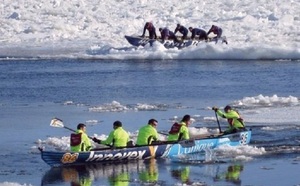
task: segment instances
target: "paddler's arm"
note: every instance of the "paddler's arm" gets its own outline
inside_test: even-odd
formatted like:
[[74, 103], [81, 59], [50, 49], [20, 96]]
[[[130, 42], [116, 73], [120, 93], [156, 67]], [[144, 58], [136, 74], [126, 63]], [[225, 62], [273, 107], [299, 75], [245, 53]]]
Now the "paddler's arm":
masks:
[[106, 140], [102, 140], [101, 143], [101, 144], [109, 146], [111, 146], [112, 143], [114, 139], [114, 131], [111, 131], [107, 139]]
[[226, 118], [225, 112], [224, 114], [222, 111], [219, 111], [221, 110], [216, 107], [212, 107], [212, 111], [213, 109], [217, 114], [219, 116], [223, 118]]

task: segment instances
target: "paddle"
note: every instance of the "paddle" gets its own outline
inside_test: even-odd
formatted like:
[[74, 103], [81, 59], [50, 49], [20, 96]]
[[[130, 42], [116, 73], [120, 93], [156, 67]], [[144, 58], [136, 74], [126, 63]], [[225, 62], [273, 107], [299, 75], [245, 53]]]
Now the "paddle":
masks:
[[[75, 132], [77, 131], [68, 127], [64, 126], [63, 120], [62, 120], [58, 118], [53, 118], [50, 123], [50, 126], [60, 128], [64, 128], [69, 130], [73, 132]], [[92, 137], [88, 136], [90, 139], [94, 139]]]
[[217, 112], [218, 111], [214, 110], [215, 112], [215, 116], [218, 124], [219, 132], [219, 133], [223, 133], [222, 132], [219, 121], [217, 114]]
[[168, 136], [168, 133], [158, 131], [158, 133], [163, 135]]
[[212, 107], [207, 107], [208, 109], [213, 110], [214, 110], [216, 119], [217, 121], [219, 132], [220, 133], [222, 133], [221, 126], [220, 128], [220, 123], [218, 118], [217, 111], [213, 109], [215, 107], [210, 108]]

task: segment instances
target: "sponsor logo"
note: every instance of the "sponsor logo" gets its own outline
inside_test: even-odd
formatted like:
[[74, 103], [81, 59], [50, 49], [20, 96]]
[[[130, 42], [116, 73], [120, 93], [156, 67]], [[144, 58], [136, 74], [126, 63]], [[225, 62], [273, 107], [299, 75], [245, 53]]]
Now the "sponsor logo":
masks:
[[206, 149], [211, 148], [215, 145], [214, 144], [212, 141], [211, 143], [207, 143], [199, 144], [189, 148], [184, 148], [183, 147], [184, 153], [188, 153], [199, 152], [204, 151]]
[[220, 138], [219, 140], [218, 138], [217, 146], [225, 145], [226, 144], [230, 144], [230, 142], [231, 142], [229, 138]]
[[227, 138], [220, 138], [218, 141], [219, 144], [226, 143], [230, 142], [231, 141]]
[[61, 162], [64, 164], [68, 163], [72, 163], [76, 161], [78, 158], [79, 153], [65, 153], [61, 159]]
[[142, 159], [142, 158], [146, 152], [146, 150], [141, 150], [143, 151], [131, 151], [115, 153], [116, 154], [110, 153], [102, 153], [98, 154], [93, 151], [90, 152], [89, 157], [86, 161], [86, 162], [103, 161], [123, 160], [136, 159]]

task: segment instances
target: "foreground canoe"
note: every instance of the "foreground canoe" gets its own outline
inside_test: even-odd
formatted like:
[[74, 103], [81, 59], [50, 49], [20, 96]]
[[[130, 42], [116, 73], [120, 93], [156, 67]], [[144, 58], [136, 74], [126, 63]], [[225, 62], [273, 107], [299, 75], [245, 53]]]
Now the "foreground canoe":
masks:
[[169, 143], [167, 142], [155, 145], [145, 146], [137, 146], [122, 148], [116, 148], [94, 149], [93, 151], [76, 153], [72, 152], [67, 152], [45, 151], [40, 148], [41, 154], [42, 159], [48, 164], [53, 167], [62, 166], [78, 165], [96, 163], [103, 163], [124, 161], [137, 160], [147, 159], [154, 158], [171, 158], [175, 156], [194, 153], [203, 152], [208, 149], [214, 149], [222, 145], [237, 146], [249, 144], [251, 137], [251, 131], [245, 131], [227, 135], [215, 136], [211, 136], [199, 139], [181, 141], [177, 143]]

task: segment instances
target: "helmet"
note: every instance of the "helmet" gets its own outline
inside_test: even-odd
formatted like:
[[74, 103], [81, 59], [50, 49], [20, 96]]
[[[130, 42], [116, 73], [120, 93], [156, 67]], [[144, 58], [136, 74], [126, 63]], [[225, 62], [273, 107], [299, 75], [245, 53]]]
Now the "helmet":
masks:
[[150, 22], [146, 22], [146, 27], [150, 28], [151, 27], [154, 25]]
[[182, 121], [189, 121], [191, 119], [190, 115], [184, 115], [184, 118], [183, 116]]
[[158, 121], [154, 119], [150, 119], [148, 122], [148, 124], [157, 126], [158, 122]]
[[224, 109], [225, 112], [229, 110], [231, 110], [231, 106], [227, 105]]
[[177, 27], [180, 27], [182, 25], [178, 24], [177, 23]]
[[80, 123], [77, 125], [77, 129], [82, 129], [80, 128], [86, 127], [86, 125], [82, 123]]
[[162, 28], [159, 28], [159, 31], [162, 31]]
[[193, 27], [189, 27], [189, 30], [193, 29]]
[[113, 126], [120, 127], [122, 126], [122, 122], [121, 122], [117, 120], [117, 122], [116, 120], [113, 124]]

